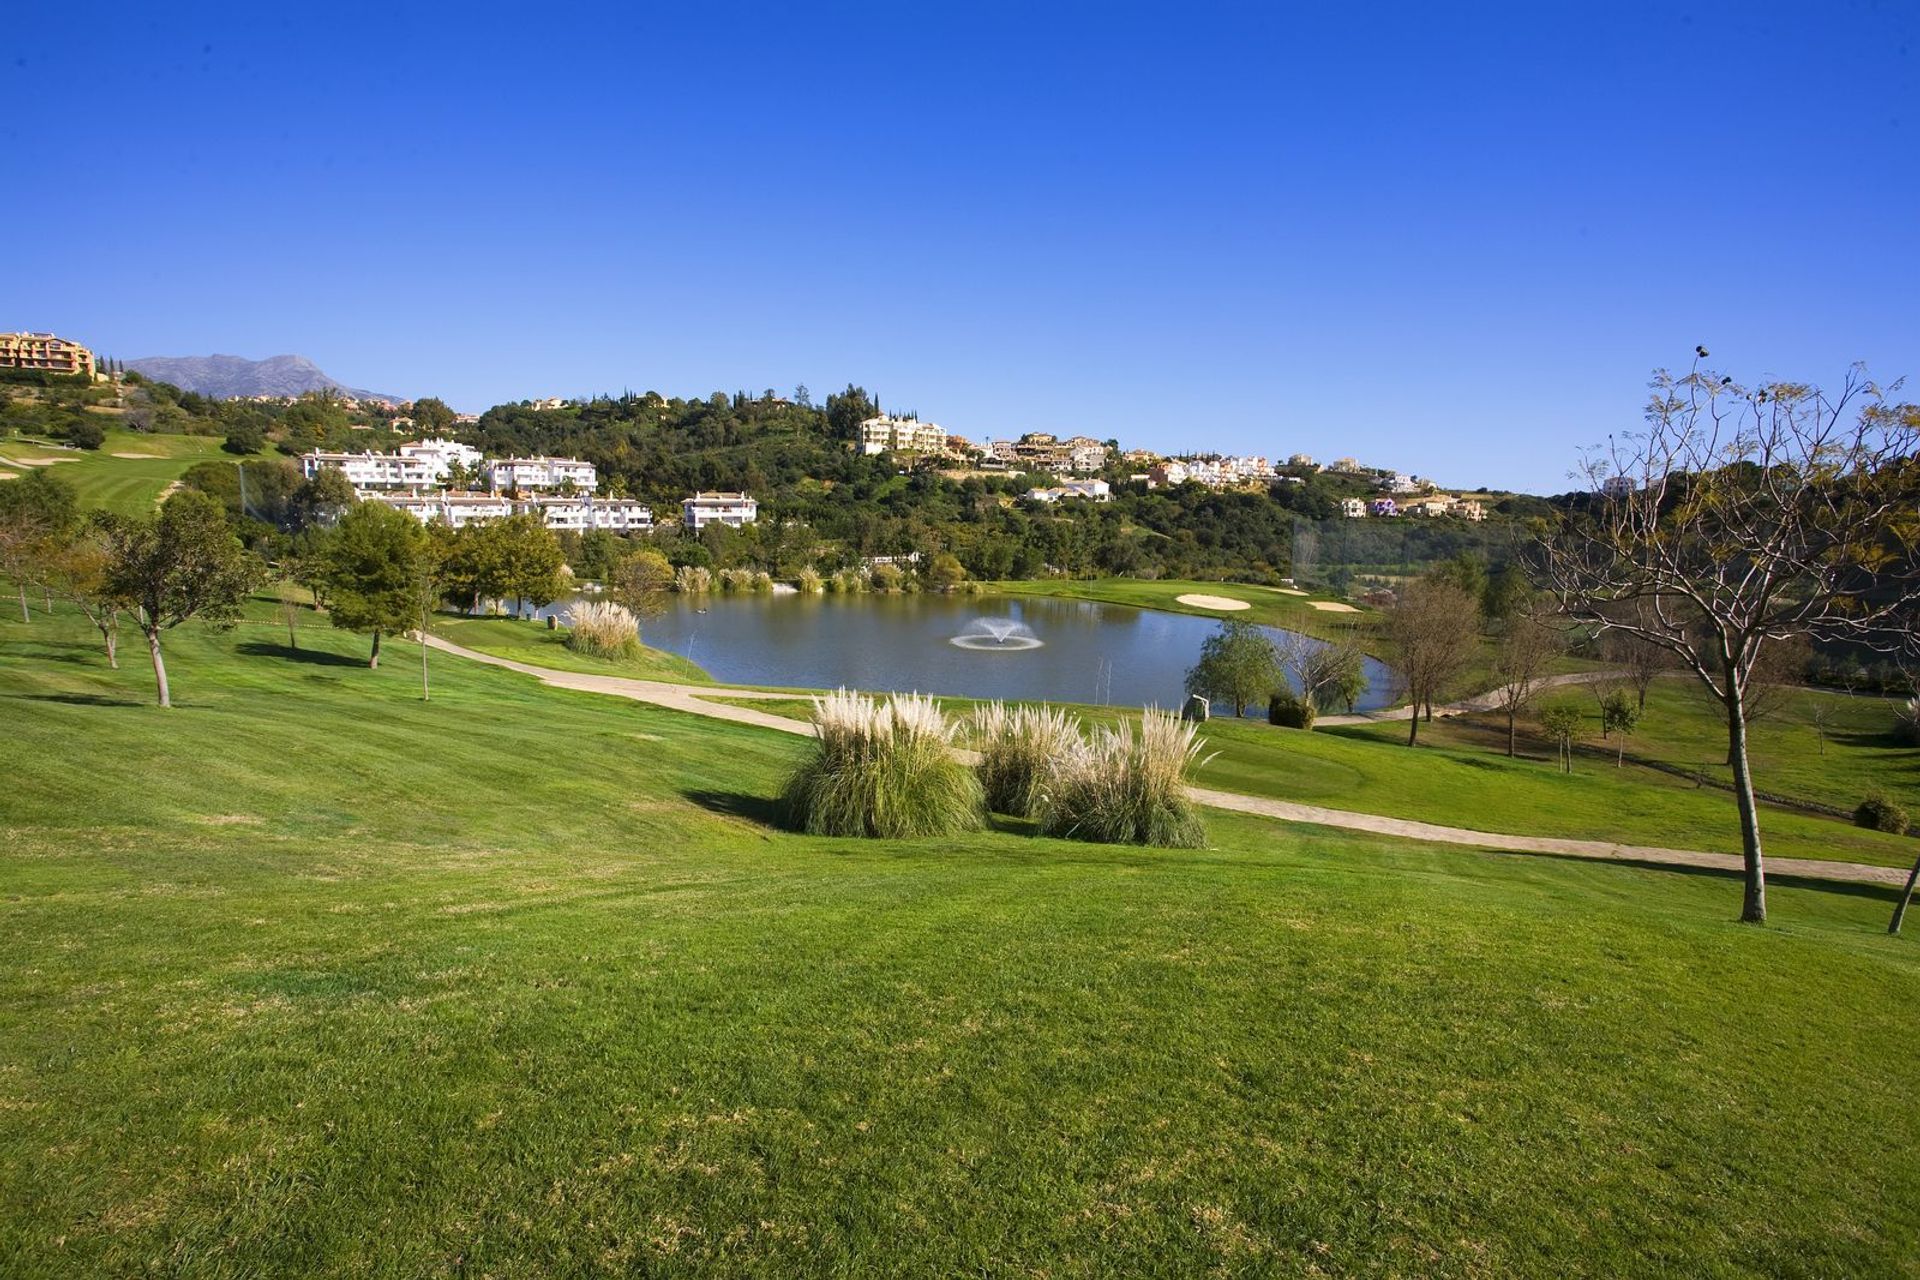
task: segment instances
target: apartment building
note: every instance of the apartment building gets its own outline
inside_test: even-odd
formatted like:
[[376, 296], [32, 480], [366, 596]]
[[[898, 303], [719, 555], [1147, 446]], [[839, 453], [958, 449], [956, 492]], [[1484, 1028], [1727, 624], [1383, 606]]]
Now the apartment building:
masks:
[[1347, 497], [1341, 501], [1341, 512], [1344, 518], [1365, 518], [1368, 514], [1368, 506], [1364, 499], [1357, 497]]
[[1374, 516], [1383, 517], [1394, 517], [1399, 514], [1397, 501], [1390, 497], [1379, 497], [1372, 500], [1369, 506], [1370, 513]]
[[890, 451], [911, 451], [923, 453], [943, 454], [948, 451], [948, 436], [944, 429], [933, 423], [924, 423], [914, 419], [880, 416], [863, 421], [859, 428], [859, 441], [864, 454], [871, 456]]
[[1107, 481], [1094, 479], [1090, 480], [1069, 480], [1058, 486], [1031, 488], [1026, 495], [1029, 500], [1050, 503], [1063, 499], [1080, 498], [1098, 502], [1111, 501], [1111, 488]]
[[597, 473], [593, 464], [578, 459], [537, 456], [499, 459], [487, 465], [489, 482], [493, 488], [510, 491], [534, 491], [557, 490], [569, 484], [578, 491], [591, 492], [597, 488]]
[[391, 490], [428, 488], [445, 484], [455, 462], [467, 469], [478, 468], [483, 458], [479, 450], [448, 440], [431, 438], [401, 446], [395, 453], [389, 454], [314, 451], [301, 456], [302, 474], [310, 480], [326, 468], [339, 469], [356, 490]]
[[423, 523], [439, 522], [455, 528], [521, 514], [537, 515], [550, 530], [580, 532], [606, 530], [618, 533], [645, 533], [653, 528], [651, 509], [637, 500], [547, 495], [519, 499], [496, 493], [474, 493], [440, 490], [426, 493], [414, 492], [369, 491], [361, 497], [381, 502], [414, 516]]
[[757, 520], [757, 501], [746, 493], [702, 492], [683, 500], [683, 521], [686, 527], [696, 532], [711, 524], [719, 523], [737, 528]]
[[1609, 498], [1622, 498], [1631, 496], [1636, 491], [1636, 483], [1632, 477], [1624, 475], [1616, 475], [1607, 478], [1602, 485], [1602, 493]]
[[93, 352], [79, 343], [44, 332], [16, 332], [0, 334], [0, 368], [40, 371], [60, 375], [84, 375], [92, 378], [96, 373], [96, 360]]

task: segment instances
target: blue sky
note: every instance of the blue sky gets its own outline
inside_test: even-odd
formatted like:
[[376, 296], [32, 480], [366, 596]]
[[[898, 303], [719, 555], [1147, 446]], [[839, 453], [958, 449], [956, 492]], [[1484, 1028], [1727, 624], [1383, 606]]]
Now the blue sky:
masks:
[[1835, 379], [1857, 358], [1885, 377], [1920, 369], [1920, 3], [1120, 6], [248, 6], [109, 6], [0, 35], [0, 174], [13, 227], [47, 228], [44, 251], [15, 238], [0, 276], [0, 328], [52, 329], [119, 356], [305, 353], [342, 381], [481, 408], [504, 399], [652, 388], [671, 394], [864, 383], [897, 407], [977, 437], [1049, 428], [1158, 447], [1356, 456], [1456, 483], [1561, 490], [1578, 447], [1637, 424], [1647, 373], [1705, 343], [1738, 375]]

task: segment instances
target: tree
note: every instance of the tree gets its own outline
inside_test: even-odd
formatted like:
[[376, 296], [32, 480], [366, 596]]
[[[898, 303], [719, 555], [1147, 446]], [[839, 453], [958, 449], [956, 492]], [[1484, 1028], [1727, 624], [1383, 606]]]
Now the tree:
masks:
[[[1620, 671], [1622, 676], [1635, 691], [1639, 708], [1644, 710], [1647, 696], [1653, 681], [1674, 666], [1672, 655], [1667, 649], [1644, 639], [1633, 630], [1621, 628], [1604, 631], [1599, 637], [1599, 649], [1602, 660]], [[1654, 625], [1656, 621], [1647, 600], [1631, 600], [1619, 607], [1622, 612], [1642, 625]]]
[[143, 518], [104, 517], [100, 527], [106, 542], [105, 597], [132, 611], [148, 642], [155, 677], [158, 706], [172, 706], [161, 641], [162, 632], [196, 617], [216, 626], [230, 625], [249, 594], [265, 578], [265, 564], [242, 547], [215, 498], [192, 491], [180, 491], [168, 499], [157, 515]]
[[117, 645], [122, 607], [110, 592], [108, 584], [109, 546], [105, 532], [98, 521], [91, 521], [79, 528], [72, 537], [54, 549], [45, 561], [45, 581], [55, 592], [75, 605], [100, 634], [110, 668], [117, 669]]
[[358, 500], [351, 483], [338, 468], [327, 466], [320, 469], [296, 489], [291, 504], [296, 522], [303, 527], [330, 525]]
[[65, 437], [70, 444], [77, 448], [90, 451], [100, 449], [105, 441], [105, 429], [92, 415], [83, 412], [75, 416], [65, 430]]
[[382, 502], [355, 503], [338, 522], [327, 541], [319, 574], [327, 590], [329, 618], [333, 626], [346, 630], [371, 632], [370, 668], [378, 668], [382, 633], [406, 630], [419, 617], [419, 580], [423, 569], [426, 536], [417, 519]]
[[1422, 709], [1430, 721], [1434, 702], [1442, 697], [1472, 659], [1478, 638], [1476, 600], [1453, 582], [1443, 578], [1417, 581], [1406, 585], [1385, 618], [1390, 648], [1389, 664], [1411, 705], [1409, 744], [1415, 746]]
[[[1793, 637], [1851, 639], [1880, 649], [1911, 641], [1909, 618], [1920, 597], [1920, 517], [1915, 502], [1920, 406], [1894, 403], [1856, 367], [1833, 395], [1806, 384], [1775, 382], [1748, 388], [1704, 367], [1704, 348], [1684, 376], [1656, 373], [1645, 432], [1622, 437], [1587, 461], [1593, 501], [1567, 510], [1541, 541], [1546, 579], [1564, 612], [1604, 628], [1624, 631], [1673, 654], [1720, 705], [1726, 727], [1745, 871], [1741, 920], [1763, 922], [1766, 912], [1762, 842], [1748, 751], [1748, 705], [1757, 668], [1770, 647]], [[1604, 483], [1617, 475], [1635, 487], [1607, 493]]]
[[1603, 737], [1616, 735], [1616, 767], [1623, 767], [1625, 743], [1642, 719], [1643, 714], [1639, 705], [1625, 687], [1615, 687], [1601, 700], [1600, 708]]
[[609, 595], [640, 619], [657, 615], [664, 610], [674, 582], [674, 570], [667, 558], [657, 549], [642, 548], [631, 553], [616, 563], [607, 580]]
[[1215, 701], [1232, 703], [1235, 716], [1243, 715], [1245, 707], [1266, 697], [1281, 680], [1280, 654], [1273, 640], [1264, 628], [1240, 620], [1226, 620], [1203, 644], [1199, 661], [1185, 675], [1185, 692]]
[[1557, 762], [1565, 773], [1572, 773], [1572, 747], [1584, 727], [1584, 714], [1576, 703], [1560, 702], [1544, 706], [1540, 713], [1541, 726], [1545, 733], [1555, 741], [1558, 753]]
[[0, 487], [0, 570], [16, 584], [23, 623], [31, 621], [28, 598], [28, 586], [41, 580], [47, 557], [57, 548], [76, 519], [77, 506], [73, 488], [44, 468], [37, 468]]
[[843, 393], [829, 393], [826, 404], [826, 412], [829, 425], [835, 435], [844, 439], [857, 439], [859, 424], [878, 415], [878, 408], [865, 389], [849, 384]]
[[942, 552], [932, 558], [925, 571], [927, 584], [937, 590], [950, 591], [965, 582], [967, 574], [959, 559], [950, 553]]
[[241, 421], [228, 426], [222, 446], [223, 450], [229, 453], [245, 456], [259, 452], [266, 444], [265, 430], [255, 421]]
[[1367, 687], [1363, 654], [1350, 639], [1328, 642], [1296, 633], [1288, 633], [1275, 647], [1280, 668], [1300, 699], [1313, 710], [1322, 712], [1343, 704], [1350, 708]]
[[1498, 683], [1494, 693], [1494, 707], [1505, 714], [1507, 725], [1507, 755], [1512, 759], [1516, 754], [1518, 717], [1544, 689], [1553, 661], [1563, 649], [1562, 635], [1534, 609], [1523, 605], [1515, 608], [1499, 626], [1493, 654], [1493, 674]]
[[435, 437], [450, 429], [455, 423], [457, 415], [444, 401], [436, 397], [424, 397], [413, 401], [411, 415], [417, 433], [424, 437]]

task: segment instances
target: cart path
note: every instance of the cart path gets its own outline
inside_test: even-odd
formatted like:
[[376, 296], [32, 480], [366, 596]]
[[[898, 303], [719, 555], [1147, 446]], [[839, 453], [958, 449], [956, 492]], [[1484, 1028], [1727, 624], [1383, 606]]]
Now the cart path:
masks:
[[[1214, 808], [1290, 822], [1486, 850], [1740, 873], [1743, 861], [1736, 855], [1599, 841], [1486, 832], [1195, 787], [1188, 792], [1197, 803]], [[554, 687], [627, 698], [678, 711], [801, 736], [812, 736], [811, 724], [756, 709], [710, 699], [722, 697], [809, 698], [803, 693], [771, 693], [557, 670], [481, 653], [436, 637], [428, 637], [431, 647], [466, 659], [528, 675]], [[1899, 886], [1905, 883], [1906, 869], [1845, 862], [1771, 857], [1767, 863], [1770, 874], [1817, 880]]]

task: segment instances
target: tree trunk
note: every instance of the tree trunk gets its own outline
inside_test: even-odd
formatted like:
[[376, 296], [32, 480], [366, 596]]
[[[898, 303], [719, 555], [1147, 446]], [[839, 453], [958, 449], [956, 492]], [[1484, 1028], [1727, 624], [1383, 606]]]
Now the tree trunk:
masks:
[[1897, 901], [1888, 932], [1896, 936], [1900, 932], [1904, 915], [1915, 890], [1916, 880], [1920, 880], [1920, 858], [1917, 858], [1900, 897]]
[[1510, 703], [1507, 709], [1508, 730], [1507, 739], [1507, 754], [1510, 759], [1516, 757], [1517, 721], [1517, 706]]
[[1728, 686], [1736, 689], [1726, 702], [1729, 739], [1728, 759], [1733, 771], [1733, 787], [1738, 808], [1745, 867], [1745, 884], [1741, 921], [1749, 923], [1764, 923], [1766, 913], [1764, 864], [1758, 817], [1749, 766], [1744, 706], [1735, 686], [1730, 678]]
[[1413, 713], [1409, 718], [1409, 729], [1408, 746], [1413, 746], [1417, 744], [1417, 736], [1419, 725], [1418, 705], [1413, 708]]
[[23, 579], [19, 585], [19, 602], [23, 623], [30, 623], [31, 619], [29, 609], [26, 585]]
[[161, 646], [160, 633], [158, 627], [148, 626], [146, 631], [156, 682], [158, 705], [163, 708], [171, 708], [169, 686]]
[[379, 629], [375, 628], [372, 633], [372, 642], [369, 669], [378, 669], [380, 653], [381, 634]]
[[105, 651], [109, 662], [110, 669], [118, 670], [117, 657], [117, 627], [103, 623], [99, 628], [102, 634]]

